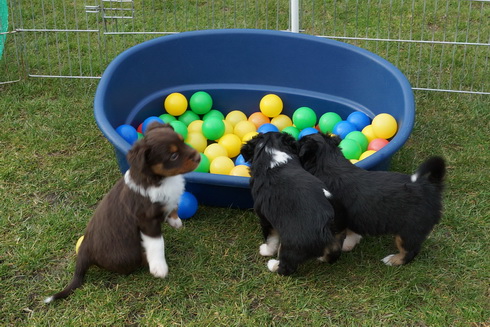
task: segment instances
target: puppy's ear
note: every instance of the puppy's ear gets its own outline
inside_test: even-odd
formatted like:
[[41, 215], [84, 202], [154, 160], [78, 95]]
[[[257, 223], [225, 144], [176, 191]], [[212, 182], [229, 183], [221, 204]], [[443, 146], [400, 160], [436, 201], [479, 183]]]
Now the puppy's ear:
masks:
[[281, 137], [282, 143], [286, 145], [290, 148], [293, 153], [298, 154], [299, 150], [299, 146], [298, 141], [288, 133], [281, 133]]
[[307, 136], [305, 136], [299, 140], [299, 155], [301, 162], [305, 162], [309, 160], [313, 157], [315, 156], [315, 154], [318, 150], [319, 146], [318, 142], [311, 137]]
[[143, 171], [143, 170], [146, 165], [147, 159], [147, 155], [149, 151], [149, 148], [144, 139], [141, 140], [136, 142], [130, 150], [128, 151], [127, 158], [129, 165], [138, 171]]
[[174, 129], [170, 124], [166, 123], [162, 124], [158, 122], [154, 121], [156, 122], [149, 123], [151, 124], [146, 128], [145, 133], [146, 134], [150, 131], [159, 128], [171, 128], [173, 131]]
[[326, 134], [325, 137], [326, 140], [329, 145], [335, 146], [339, 146], [340, 142], [341, 142], [341, 138], [336, 135], [332, 134]]
[[244, 144], [241, 148], [240, 152], [242, 155], [245, 161], [250, 162], [253, 158], [255, 148], [260, 140], [262, 139], [262, 134], [258, 134]]

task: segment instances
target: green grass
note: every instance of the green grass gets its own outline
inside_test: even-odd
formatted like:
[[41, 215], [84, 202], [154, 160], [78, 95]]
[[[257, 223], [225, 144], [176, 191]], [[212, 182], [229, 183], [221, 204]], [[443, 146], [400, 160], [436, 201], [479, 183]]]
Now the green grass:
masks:
[[18, 83], [1, 87], [0, 109], [4, 125], [1, 132], [0, 181], [2, 215], [0, 230], [3, 236], [0, 248], [0, 276], [3, 300], [0, 306], [0, 320], [8, 325], [208, 325], [259, 326], [263, 325], [316, 326], [326, 325], [367, 326], [391, 325], [466, 326], [472, 323], [489, 323], [490, 225], [488, 151], [489, 98], [441, 93], [416, 92], [417, 120], [411, 139], [393, 159], [393, 170], [411, 173], [426, 156], [441, 154], [449, 161], [444, 217], [426, 242], [421, 253], [411, 265], [396, 268], [384, 266], [379, 260], [395, 250], [391, 237], [367, 238], [351, 253], [344, 254], [334, 266], [308, 261], [294, 277], [282, 277], [268, 272], [265, 259], [257, 255], [261, 237], [257, 219], [251, 211], [201, 207], [195, 217], [185, 222], [185, 229], [178, 231], [164, 227], [170, 275], [165, 280], [155, 279], [144, 268], [129, 276], [122, 276], [91, 268], [86, 284], [67, 300], [44, 306], [42, 299], [68, 284], [74, 269], [74, 244], [83, 231], [98, 201], [120, 176], [111, 147], [96, 127], [91, 110], [96, 82], [29, 79]]
[[[335, 265], [327, 265], [312, 261], [303, 265], [294, 277], [281, 277], [267, 271], [266, 260], [257, 254], [261, 236], [257, 219], [252, 211], [204, 207], [178, 231], [164, 227], [170, 275], [165, 280], [155, 279], [143, 268], [129, 276], [112, 274], [94, 267], [89, 272], [86, 283], [67, 300], [45, 306], [42, 299], [62, 289], [72, 277], [75, 257], [74, 247], [99, 201], [120, 176], [112, 148], [97, 127], [92, 115], [92, 106], [97, 80], [68, 80], [27, 78], [17, 83], [0, 86], [0, 231], [2, 238], [0, 245], [0, 320], [4, 325], [21, 326], [57, 325], [82, 326], [102, 325], [205, 326], [488, 326], [490, 322], [490, 218], [489, 163], [490, 97], [484, 96], [415, 91], [417, 118], [411, 139], [393, 158], [392, 170], [410, 173], [428, 156], [438, 154], [447, 158], [448, 170], [444, 217], [424, 245], [421, 253], [411, 264], [403, 267], [387, 267], [379, 260], [396, 250], [391, 237], [367, 237], [353, 252], [344, 254]], [[440, 39], [464, 41], [467, 22], [470, 27], [469, 42], [488, 40], [488, 5], [475, 2], [428, 2], [425, 15], [420, 1], [368, 1], [372, 8], [368, 12], [358, 1], [302, 1], [302, 28], [309, 34], [352, 36]], [[154, 36], [61, 32], [22, 32], [7, 35], [7, 47], [0, 64], [0, 82], [24, 76], [23, 63], [30, 74], [98, 75], [115, 55], [129, 46]], [[209, 28], [258, 28], [287, 29], [287, 4], [283, 1], [177, 1], [158, 2], [138, 1], [136, 19], [107, 22], [102, 31], [178, 31]], [[436, 85], [445, 88], [488, 91], [488, 51], [484, 46], [422, 45], [353, 40], [348, 41], [380, 54], [400, 67], [415, 87]], [[29, 3], [21, 11], [11, 2], [11, 15], [26, 28], [92, 29], [100, 26], [96, 15], [82, 14], [84, 2], [52, 1]], [[77, 16], [81, 25], [74, 25]]]

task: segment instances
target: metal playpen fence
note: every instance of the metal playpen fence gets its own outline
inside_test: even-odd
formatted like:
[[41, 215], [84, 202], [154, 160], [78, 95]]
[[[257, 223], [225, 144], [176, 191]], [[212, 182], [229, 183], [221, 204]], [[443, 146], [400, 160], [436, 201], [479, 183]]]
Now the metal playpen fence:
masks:
[[362, 47], [379, 55], [392, 62], [408, 77], [413, 89], [490, 95], [490, 0], [276, 0], [32, 0], [0, 0], [0, 84], [16, 82], [26, 77], [37, 78], [99, 78], [108, 64], [117, 54], [134, 45], [152, 38], [191, 30], [233, 28], [250, 28], [280, 30], [304, 33], [335, 39]]

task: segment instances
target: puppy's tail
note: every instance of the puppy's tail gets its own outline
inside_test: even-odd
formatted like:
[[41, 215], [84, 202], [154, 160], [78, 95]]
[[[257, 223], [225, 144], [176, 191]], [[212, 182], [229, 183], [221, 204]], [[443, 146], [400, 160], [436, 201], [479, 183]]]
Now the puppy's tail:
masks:
[[436, 156], [428, 159], [420, 165], [416, 173], [411, 176], [411, 182], [418, 182], [419, 178], [424, 177], [428, 179], [432, 183], [441, 187], [442, 189], [444, 177], [446, 172], [446, 167], [444, 159], [441, 157]]
[[83, 283], [85, 275], [91, 264], [86, 255], [79, 253], [77, 258], [75, 271], [74, 276], [71, 282], [64, 290], [49, 297], [44, 300], [45, 303], [50, 303], [58, 299], [62, 299], [68, 297], [75, 289], [80, 287]]

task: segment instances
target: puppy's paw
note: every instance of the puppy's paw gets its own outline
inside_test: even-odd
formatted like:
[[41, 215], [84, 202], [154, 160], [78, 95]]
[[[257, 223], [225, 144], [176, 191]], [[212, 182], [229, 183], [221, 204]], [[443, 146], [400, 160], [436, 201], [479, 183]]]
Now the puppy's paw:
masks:
[[268, 261], [267, 265], [268, 269], [272, 272], [277, 272], [277, 269], [278, 271], [280, 261], [275, 259], [272, 259]]
[[166, 221], [172, 227], [176, 229], [180, 229], [183, 225], [182, 220], [178, 217], [176, 218], [168, 217]]
[[382, 260], [386, 265], [391, 266], [398, 266], [403, 264], [404, 263], [403, 260], [402, 255], [398, 254], [391, 254], [382, 259]]
[[150, 263], [150, 272], [154, 277], [161, 278], [165, 278], [168, 274], [168, 266], [166, 262], [165, 261], [161, 261], [161, 262]]
[[345, 252], [351, 251], [357, 244], [359, 244], [362, 238], [362, 236], [358, 234], [354, 233], [349, 233], [344, 240], [342, 247], [342, 251]]
[[276, 254], [277, 250], [276, 248], [265, 243], [260, 245], [259, 250], [260, 255], [267, 257], [273, 256]]

